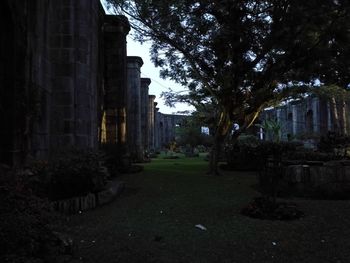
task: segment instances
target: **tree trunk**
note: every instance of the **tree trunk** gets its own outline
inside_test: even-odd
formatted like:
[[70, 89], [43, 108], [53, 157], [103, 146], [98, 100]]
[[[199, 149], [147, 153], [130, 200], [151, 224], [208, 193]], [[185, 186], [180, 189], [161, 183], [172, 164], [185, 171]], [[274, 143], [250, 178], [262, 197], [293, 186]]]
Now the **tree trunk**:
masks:
[[334, 132], [338, 134], [341, 133], [340, 126], [339, 114], [338, 113], [337, 105], [335, 97], [332, 97], [331, 100], [331, 104], [330, 102], [331, 108], [331, 112], [333, 119], [333, 124]]
[[347, 134], [347, 123], [346, 108], [346, 104], [345, 100], [342, 100], [341, 103], [341, 112], [342, 116], [341, 120], [342, 124], [342, 134], [346, 136]]
[[221, 112], [220, 117], [217, 128], [215, 132], [213, 145], [211, 149], [210, 155], [209, 168], [208, 174], [213, 175], [220, 175], [219, 171], [218, 170], [218, 164], [222, 147], [222, 146], [227, 135], [230, 130], [231, 126], [231, 122], [229, 116], [226, 112]]
[[220, 158], [220, 154], [223, 142], [224, 141], [220, 139], [222, 138], [216, 138], [216, 135], [214, 141], [212, 148], [211, 149], [210, 155], [209, 170], [208, 174], [213, 175], [220, 175], [219, 171], [218, 170], [218, 163]]

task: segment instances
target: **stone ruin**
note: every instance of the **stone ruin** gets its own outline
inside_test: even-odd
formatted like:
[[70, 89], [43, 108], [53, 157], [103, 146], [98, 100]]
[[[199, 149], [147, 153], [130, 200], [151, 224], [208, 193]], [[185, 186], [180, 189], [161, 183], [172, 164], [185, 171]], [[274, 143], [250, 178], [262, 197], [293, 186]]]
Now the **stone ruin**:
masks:
[[[291, 101], [283, 105], [266, 110], [261, 114], [260, 121], [264, 121], [265, 119], [276, 120], [281, 126], [280, 140], [286, 140], [294, 138], [313, 138], [327, 135], [328, 131], [344, 135], [349, 134], [350, 120], [349, 111], [350, 113], [350, 104], [346, 103], [344, 108], [343, 106], [344, 102], [340, 101], [333, 103], [330, 100], [313, 95], [311, 95], [303, 99]], [[264, 139], [269, 140], [273, 137], [269, 131], [264, 134], [261, 134]]]
[[[304, 146], [313, 150], [317, 150], [317, 145], [321, 138], [326, 138], [331, 134], [334, 136], [346, 136], [349, 134], [350, 120], [349, 112], [350, 112], [349, 103], [336, 97], [334, 101], [313, 95], [311, 95], [303, 99], [291, 101], [281, 106], [264, 111], [259, 121], [270, 120], [276, 120], [281, 126], [280, 139], [284, 141], [296, 139], [303, 142]], [[297, 195], [319, 197], [323, 198], [346, 199], [350, 199], [350, 164], [348, 159], [343, 160], [319, 161], [311, 161], [301, 160], [294, 164], [284, 165], [280, 186], [280, 191], [285, 193], [289, 191]], [[274, 136], [268, 131], [262, 134], [265, 140], [271, 140]], [[343, 158], [347, 155], [347, 148], [345, 154]]]
[[143, 161], [144, 152], [157, 149], [172, 140], [175, 122], [171, 122], [174, 117], [161, 114], [156, 107], [155, 96], [147, 94], [151, 79], [139, 77], [143, 62], [141, 57], [128, 57], [126, 37], [130, 30], [130, 26], [126, 16], [106, 15], [99, 0], [5, 0], [0, 3], [0, 14], [3, 19], [1, 24], [0, 75], [0, 163], [11, 165], [21, 165], [30, 156], [44, 160], [57, 148], [71, 146], [82, 148], [97, 148], [102, 143], [117, 144], [120, 150], [131, 155], [135, 161]]

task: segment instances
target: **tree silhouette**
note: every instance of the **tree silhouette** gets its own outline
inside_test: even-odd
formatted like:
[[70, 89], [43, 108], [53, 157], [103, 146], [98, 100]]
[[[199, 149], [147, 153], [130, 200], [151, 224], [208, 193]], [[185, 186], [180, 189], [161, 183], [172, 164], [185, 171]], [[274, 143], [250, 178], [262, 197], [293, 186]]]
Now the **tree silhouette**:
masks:
[[190, 89], [186, 100], [195, 104], [207, 101], [216, 107], [214, 142], [211, 153], [210, 170], [211, 174], [217, 174], [217, 162], [222, 143], [231, 130], [233, 122], [239, 124], [240, 129], [235, 132], [236, 136], [252, 125], [263, 109], [276, 103], [293, 94], [302, 92], [319, 81], [336, 83], [343, 87], [349, 86], [349, 58], [350, 20], [349, 1], [333, 0], [270, 0], [266, 1], [234, 0], [209, 1], [204, 0], [107, 0], [117, 11], [127, 15], [139, 41], [152, 40], [151, 56], [153, 63], [161, 69], [161, 77], [172, 79]]

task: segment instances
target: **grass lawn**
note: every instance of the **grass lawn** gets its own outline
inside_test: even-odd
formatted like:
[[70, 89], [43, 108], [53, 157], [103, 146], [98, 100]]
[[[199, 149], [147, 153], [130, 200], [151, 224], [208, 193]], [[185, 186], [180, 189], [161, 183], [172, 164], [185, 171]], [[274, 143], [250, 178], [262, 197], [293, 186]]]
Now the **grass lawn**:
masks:
[[[101, 262], [105, 263], [120, 262], [130, 263], [135, 262], [239, 262], [350, 262], [350, 201], [293, 200], [305, 214], [304, 218], [294, 221], [273, 221], [248, 218], [240, 214], [240, 209], [258, 195], [251, 186], [256, 183], [256, 174], [247, 172], [224, 172], [224, 176], [216, 177], [205, 176], [208, 163], [200, 157], [196, 158], [165, 159], [159, 158], [144, 165], [145, 169], [142, 173], [125, 175], [119, 179], [126, 182], [127, 187], [124, 193], [113, 202], [100, 208], [67, 218], [67, 229], [74, 239], [78, 247], [77, 258], [84, 262]], [[195, 224], [201, 224], [206, 227], [206, 231], [196, 228]]]

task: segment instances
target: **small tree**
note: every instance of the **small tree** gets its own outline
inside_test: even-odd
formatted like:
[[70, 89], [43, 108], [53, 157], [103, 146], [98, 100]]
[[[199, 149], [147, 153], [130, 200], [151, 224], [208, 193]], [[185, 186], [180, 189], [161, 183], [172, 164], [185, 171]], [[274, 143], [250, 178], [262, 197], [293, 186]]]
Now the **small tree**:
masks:
[[192, 154], [194, 152], [194, 148], [199, 145], [203, 145], [207, 146], [212, 143], [212, 138], [210, 135], [202, 133], [200, 119], [197, 119], [196, 113], [190, 117], [187, 120], [182, 126], [178, 127], [177, 132], [177, 137], [178, 137], [177, 141], [179, 145], [184, 146], [190, 146], [190, 150]]
[[272, 136], [272, 141], [277, 142], [281, 141], [280, 140], [281, 132], [281, 125], [277, 120], [269, 119], [265, 119], [262, 124], [257, 124], [257, 126], [263, 129], [265, 133], [265, 136], [269, 134], [273, 135]]

